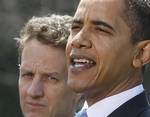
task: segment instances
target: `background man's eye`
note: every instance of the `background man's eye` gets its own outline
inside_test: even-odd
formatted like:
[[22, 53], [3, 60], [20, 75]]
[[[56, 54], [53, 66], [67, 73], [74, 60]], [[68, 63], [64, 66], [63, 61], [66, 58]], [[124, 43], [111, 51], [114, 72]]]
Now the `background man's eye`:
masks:
[[48, 80], [51, 80], [58, 81], [58, 78], [57, 78], [53, 76], [48, 76]]
[[32, 73], [21, 73], [21, 78], [32, 78], [34, 74]]

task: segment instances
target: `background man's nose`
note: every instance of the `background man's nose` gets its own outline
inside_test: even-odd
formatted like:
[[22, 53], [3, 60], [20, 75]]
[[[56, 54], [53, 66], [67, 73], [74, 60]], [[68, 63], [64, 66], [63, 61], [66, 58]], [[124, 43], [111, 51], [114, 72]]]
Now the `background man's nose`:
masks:
[[34, 98], [38, 98], [43, 97], [44, 93], [43, 85], [42, 81], [35, 79], [34, 78], [31, 84], [28, 88], [28, 91], [27, 92], [30, 97]]

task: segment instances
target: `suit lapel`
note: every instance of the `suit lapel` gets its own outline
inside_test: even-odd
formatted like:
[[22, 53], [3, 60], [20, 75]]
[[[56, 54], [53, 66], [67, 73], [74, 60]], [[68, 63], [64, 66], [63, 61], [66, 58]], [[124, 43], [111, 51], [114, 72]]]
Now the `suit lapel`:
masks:
[[144, 92], [140, 94], [128, 101], [121, 106], [109, 115], [108, 117], [137, 117], [140, 113], [149, 108], [148, 102], [146, 97], [145, 92]]

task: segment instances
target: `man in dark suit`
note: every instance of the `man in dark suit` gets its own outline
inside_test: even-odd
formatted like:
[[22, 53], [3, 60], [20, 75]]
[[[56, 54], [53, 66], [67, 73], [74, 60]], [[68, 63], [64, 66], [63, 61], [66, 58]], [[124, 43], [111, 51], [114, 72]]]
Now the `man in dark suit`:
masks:
[[149, 107], [142, 83], [143, 78], [142, 75], [143, 68], [150, 60], [150, 7], [149, 0], [81, 0], [73, 20], [71, 31], [67, 46], [66, 51], [68, 66], [68, 84], [75, 92], [80, 93], [84, 96], [87, 102], [88, 106], [87, 113], [88, 117], [150, 117], [150, 111]]

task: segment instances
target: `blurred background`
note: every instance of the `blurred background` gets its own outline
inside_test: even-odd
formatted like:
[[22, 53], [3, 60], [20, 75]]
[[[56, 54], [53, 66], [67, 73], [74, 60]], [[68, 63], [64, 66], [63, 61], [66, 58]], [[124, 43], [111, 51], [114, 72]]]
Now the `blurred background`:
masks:
[[[22, 117], [21, 110], [20, 112], [19, 102], [18, 89], [17, 84], [19, 71], [18, 70], [18, 64], [17, 57], [18, 55], [17, 50], [16, 43], [14, 40], [15, 37], [18, 37], [20, 29], [21, 29], [28, 20], [29, 19], [33, 16], [41, 16], [53, 13], [60, 14], [68, 14], [73, 15], [78, 4], [79, 0], [0, 0], [0, 52], [0, 102], [0, 117]], [[150, 65], [145, 72], [144, 77], [144, 85], [148, 93], [149, 91], [150, 93]]]

